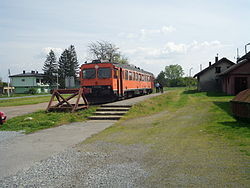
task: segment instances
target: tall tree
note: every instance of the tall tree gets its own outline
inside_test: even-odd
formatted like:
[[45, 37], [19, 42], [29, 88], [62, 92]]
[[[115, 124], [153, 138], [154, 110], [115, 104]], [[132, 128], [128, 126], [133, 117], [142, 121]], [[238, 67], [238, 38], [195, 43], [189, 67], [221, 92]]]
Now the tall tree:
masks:
[[181, 78], [184, 74], [184, 72], [181, 66], [177, 64], [175, 65], [170, 65], [165, 67], [165, 74], [166, 78], [171, 80]]
[[173, 87], [179, 86], [181, 81], [182, 81], [182, 77], [184, 74], [184, 72], [181, 66], [177, 64], [175, 65], [170, 65], [165, 67], [165, 76], [167, 80], [168, 84], [166, 85]]
[[105, 41], [97, 41], [96, 43], [92, 42], [92, 43], [88, 45], [88, 50], [91, 55], [95, 58], [99, 60], [104, 60], [112, 62], [117, 62], [123, 64], [128, 64], [128, 59], [119, 52], [119, 48], [115, 45], [109, 42]]
[[79, 70], [78, 71], [79, 67], [78, 67], [79, 65], [77, 59], [77, 57], [75, 49], [73, 45], [72, 44], [69, 48], [64, 50], [59, 59], [59, 79], [60, 87], [63, 88], [65, 87], [65, 78], [68, 77], [72, 77], [76, 78]]
[[50, 50], [49, 54], [48, 54], [44, 63], [43, 69], [45, 77], [44, 78], [44, 82], [50, 85], [50, 86], [54, 86], [56, 83], [57, 66], [56, 57], [54, 52], [52, 51], [54, 50]]
[[167, 78], [166, 80], [164, 71], [161, 71], [156, 78], [156, 80], [154, 80], [164, 86], [167, 86]]

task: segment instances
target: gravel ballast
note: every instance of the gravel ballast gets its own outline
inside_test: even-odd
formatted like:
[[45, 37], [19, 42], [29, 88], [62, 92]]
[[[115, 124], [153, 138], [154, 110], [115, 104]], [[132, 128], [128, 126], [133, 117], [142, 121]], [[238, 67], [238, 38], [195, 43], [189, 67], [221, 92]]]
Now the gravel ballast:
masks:
[[11, 131], [0, 131], [0, 143], [3, 142], [5, 142], [9, 140], [10, 139], [12, 139], [17, 136], [20, 136], [25, 135], [21, 132]]
[[[0, 179], [0, 183], [1, 187], [135, 187], [139, 187], [142, 185], [142, 181], [149, 175], [143, 168], [138, 159], [140, 159], [139, 155], [143, 154], [147, 150], [140, 146], [126, 146], [101, 142], [89, 145], [87, 147], [96, 148], [100, 148], [100, 152], [94, 152], [88, 151], [89, 148], [85, 151], [81, 151], [76, 148], [72, 148], [52, 156], [47, 159], [35, 164], [29, 169], [19, 171], [17, 174]], [[101, 148], [105, 148], [105, 152], [101, 152]], [[107, 152], [107, 148], [111, 150]]]

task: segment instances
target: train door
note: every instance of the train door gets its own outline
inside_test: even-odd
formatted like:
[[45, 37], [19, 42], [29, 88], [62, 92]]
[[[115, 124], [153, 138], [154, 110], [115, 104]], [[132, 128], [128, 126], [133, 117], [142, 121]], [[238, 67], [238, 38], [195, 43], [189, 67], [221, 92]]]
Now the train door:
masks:
[[118, 69], [117, 68], [113, 69], [115, 70], [115, 77], [117, 81], [117, 95], [119, 98], [120, 94], [120, 75], [118, 74], [120, 74]]
[[120, 83], [119, 82], [120, 90], [120, 96], [123, 97], [123, 72], [122, 68], [120, 68], [119, 77], [119, 79], [118, 79]]

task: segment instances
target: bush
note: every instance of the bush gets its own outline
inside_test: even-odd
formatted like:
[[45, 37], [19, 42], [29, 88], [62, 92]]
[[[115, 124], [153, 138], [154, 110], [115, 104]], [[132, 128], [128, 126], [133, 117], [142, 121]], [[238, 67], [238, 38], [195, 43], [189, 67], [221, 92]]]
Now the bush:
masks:
[[33, 95], [37, 93], [37, 90], [34, 88], [30, 88], [28, 92], [28, 93]]

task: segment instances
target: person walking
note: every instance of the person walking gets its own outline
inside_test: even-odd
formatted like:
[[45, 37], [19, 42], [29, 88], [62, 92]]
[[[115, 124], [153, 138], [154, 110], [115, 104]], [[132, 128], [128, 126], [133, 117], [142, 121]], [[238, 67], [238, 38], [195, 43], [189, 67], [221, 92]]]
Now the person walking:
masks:
[[162, 94], [163, 92], [163, 86], [160, 82], [159, 84], [159, 89]]
[[157, 82], [155, 85], [156, 89], [156, 93], [160, 92], [159, 91], [160, 84]]

